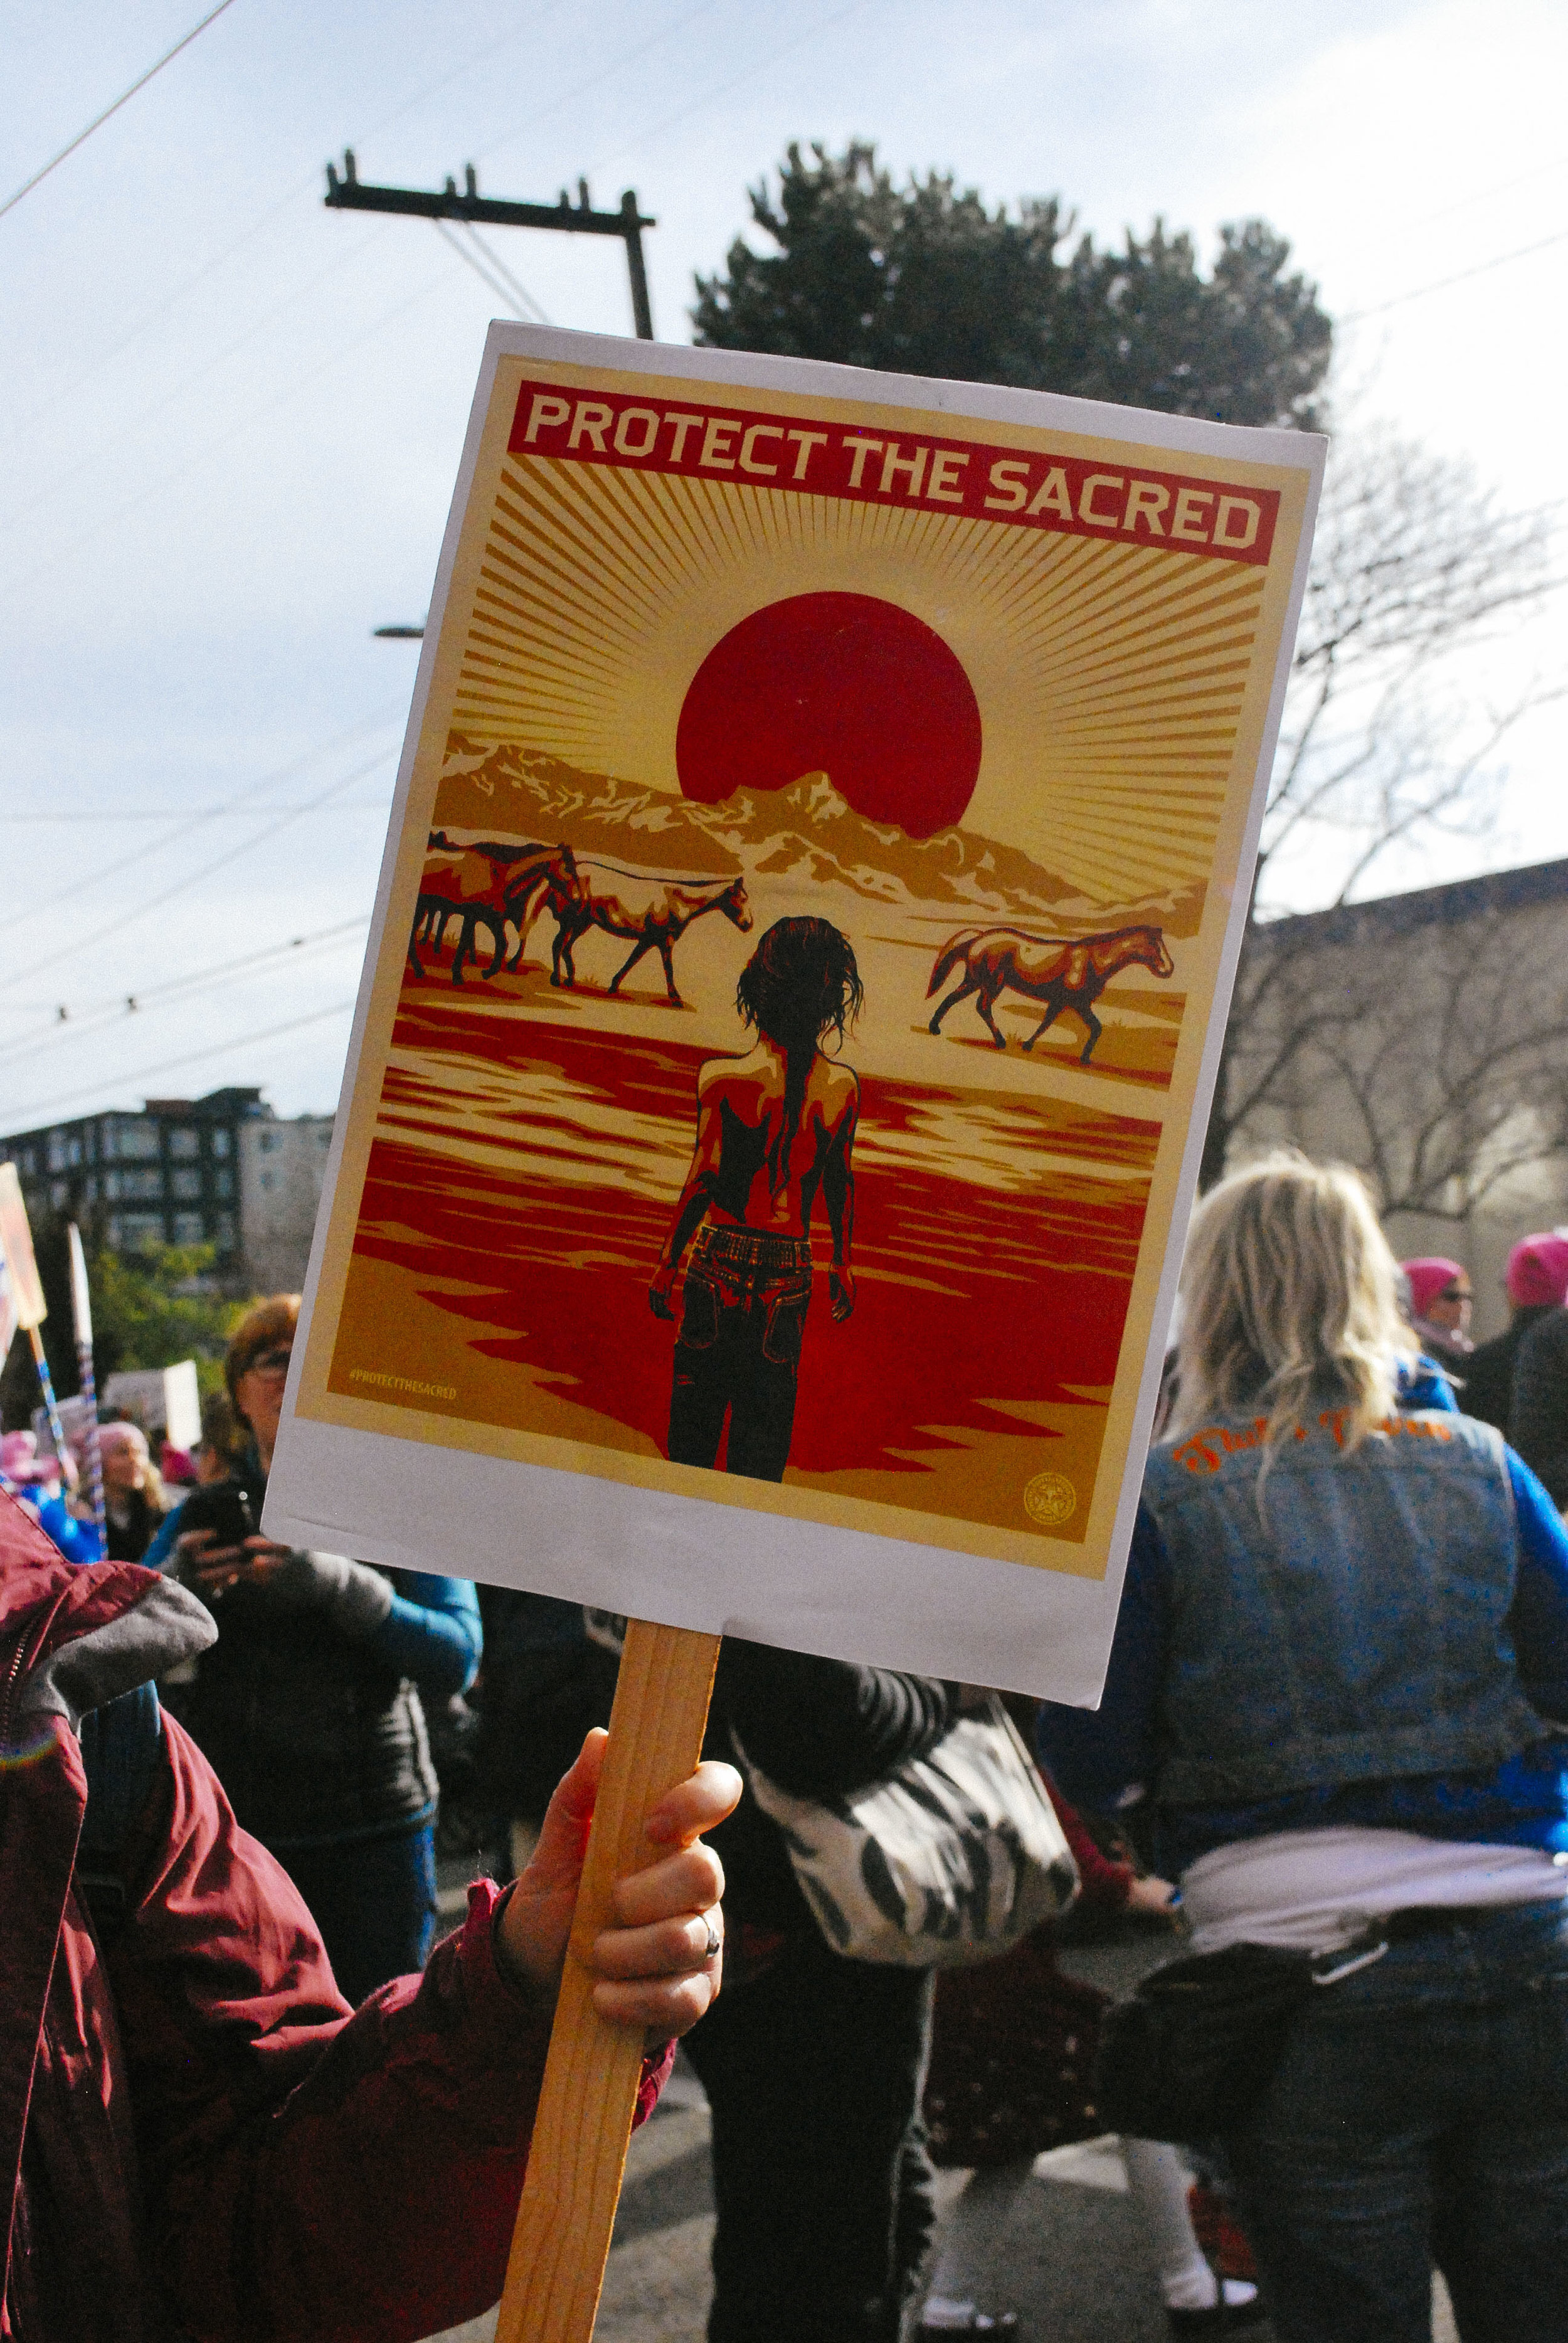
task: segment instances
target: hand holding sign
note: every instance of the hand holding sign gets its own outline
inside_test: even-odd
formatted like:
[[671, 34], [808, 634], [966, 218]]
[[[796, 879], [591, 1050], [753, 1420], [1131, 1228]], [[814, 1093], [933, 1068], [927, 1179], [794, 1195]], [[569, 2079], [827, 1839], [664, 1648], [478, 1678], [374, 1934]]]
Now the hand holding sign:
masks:
[[[686, 2031], [703, 2015], [719, 1988], [723, 1937], [717, 1914], [724, 1885], [722, 1865], [699, 1837], [722, 1821], [739, 1800], [741, 1779], [733, 1767], [708, 1762], [658, 1800], [644, 1821], [643, 1835], [651, 1847], [670, 1850], [615, 1882], [609, 1898], [609, 1923], [588, 1946], [584, 1964], [597, 1976], [591, 1999], [599, 2016], [618, 2026], [642, 2026], [655, 2043]], [[559, 1986], [577, 1904], [587, 1841], [601, 1782], [608, 1735], [595, 1730], [552, 1798], [534, 1855], [510, 1892], [497, 1937], [503, 1962], [538, 1993], [553, 1996]]]

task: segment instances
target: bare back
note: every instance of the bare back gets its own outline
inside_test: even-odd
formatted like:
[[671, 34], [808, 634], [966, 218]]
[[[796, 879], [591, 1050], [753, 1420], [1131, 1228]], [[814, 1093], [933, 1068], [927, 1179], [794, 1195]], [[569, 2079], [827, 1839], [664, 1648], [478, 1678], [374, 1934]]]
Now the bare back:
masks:
[[859, 1105], [859, 1084], [853, 1071], [817, 1054], [810, 1070], [797, 1130], [777, 1189], [769, 1172], [769, 1159], [783, 1131], [786, 1111], [784, 1060], [778, 1049], [762, 1041], [744, 1059], [710, 1061], [699, 1072], [698, 1138], [694, 1165], [709, 1195], [710, 1217], [722, 1225], [742, 1225], [779, 1234], [804, 1236], [826, 1166], [837, 1156], [848, 1161]]

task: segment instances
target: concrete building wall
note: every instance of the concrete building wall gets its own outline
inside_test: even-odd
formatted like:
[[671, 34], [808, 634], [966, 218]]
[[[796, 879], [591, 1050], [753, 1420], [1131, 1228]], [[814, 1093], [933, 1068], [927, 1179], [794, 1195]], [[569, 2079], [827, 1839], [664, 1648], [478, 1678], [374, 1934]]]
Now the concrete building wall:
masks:
[[242, 1126], [239, 1136], [240, 1243], [247, 1278], [258, 1292], [298, 1292], [304, 1281], [333, 1131], [332, 1117], [302, 1115], [295, 1119], [260, 1121]]
[[1232, 1166], [1282, 1141], [1362, 1168], [1377, 1193], [1390, 1240], [1401, 1258], [1440, 1253], [1463, 1262], [1475, 1291], [1473, 1334], [1483, 1341], [1507, 1324], [1504, 1271], [1509, 1250], [1523, 1235], [1568, 1223], [1568, 863], [1560, 861], [1282, 922], [1261, 932], [1237, 998], [1251, 992], [1260, 1011], [1241, 1041], [1241, 1057], [1266, 1067], [1293, 1032], [1307, 1035], [1266, 1105], [1248, 1117], [1229, 1151]]

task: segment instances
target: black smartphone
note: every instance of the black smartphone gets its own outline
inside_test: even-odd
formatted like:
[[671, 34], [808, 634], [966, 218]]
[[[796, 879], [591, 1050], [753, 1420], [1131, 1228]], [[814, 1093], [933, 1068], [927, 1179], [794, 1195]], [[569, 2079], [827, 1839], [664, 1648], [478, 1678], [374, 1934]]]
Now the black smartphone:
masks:
[[184, 1502], [179, 1521], [179, 1531], [212, 1530], [214, 1546], [220, 1548], [237, 1546], [258, 1531], [249, 1492], [236, 1482], [226, 1482], [196, 1487]]

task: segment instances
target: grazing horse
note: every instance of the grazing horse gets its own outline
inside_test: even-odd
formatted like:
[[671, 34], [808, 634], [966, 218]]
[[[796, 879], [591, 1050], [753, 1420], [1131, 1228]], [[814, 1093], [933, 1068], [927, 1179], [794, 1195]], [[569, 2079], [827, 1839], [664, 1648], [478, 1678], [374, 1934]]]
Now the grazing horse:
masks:
[[425, 974], [417, 954], [420, 942], [439, 947], [450, 917], [456, 912], [462, 923], [451, 969], [452, 983], [460, 986], [466, 960], [477, 958], [476, 940], [478, 924], [487, 925], [494, 940], [494, 952], [485, 976], [493, 977], [500, 970], [507, 951], [507, 921], [518, 920], [523, 904], [541, 882], [568, 889], [575, 883], [576, 861], [570, 845], [528, 844], [518, 847], [487, 844], [466, 849], [443, 845], [427, 854], [408, 948], [408, 962], [417, 975]]
[[[558, 930], [553, 949], [552, 984], [570, 988], [575, 980], [574, 945], [592, 926], [634, 941], [633, 950], [608, 985], [613, 997], [639, 959], [656, 949], [662, 960], [669, 1005], [684, 1006], [675, 983], [673, 947], [692, 921], [709, 911], [720, 911], [743, 933], [754, 925], [743, 879], [707, 881], [643, 879], [608, 865], [588, 865], [577, 872], [578, 890], [573, 894], [552, 884], [548, 894]], [[608, 871], [622, 883], [613, 891], [601, 886], [597, 872]]]
[[1079, 1061], [1087, 1065], [1103, 1028], [1092, 1007], [1112, 976], [1130, 964], [1143, 964], [1162, 979], [1172, 975], [1173, 965], [1158, 926], [1141, 925], [1074, 940], [1053, 939], [1013, 929], [970, 930], [951, 938], [938, 956], [928, 990], [930, 999], [961, 961], [962, 980], [931, 1016], [929, 1031], [937, 1034], [946, 1011], [970, 994], [978, 995], [976, 1005], [998, 1048], [1008, 1046], [991, 1011], [1000, 993], [1010, 990], [1046, 1005], [1046, 1015], [1022, 1045], [1026, 1052], [1066, 1008], [1076, 1011], [1089, 1033]]

